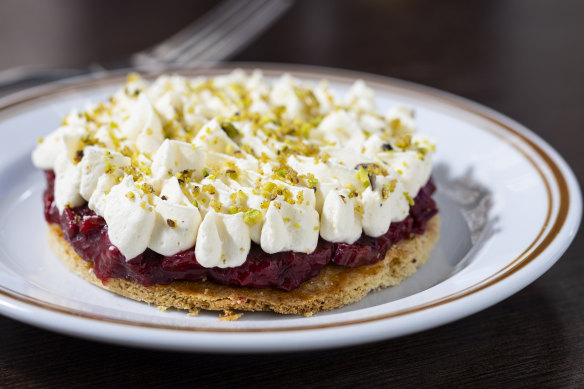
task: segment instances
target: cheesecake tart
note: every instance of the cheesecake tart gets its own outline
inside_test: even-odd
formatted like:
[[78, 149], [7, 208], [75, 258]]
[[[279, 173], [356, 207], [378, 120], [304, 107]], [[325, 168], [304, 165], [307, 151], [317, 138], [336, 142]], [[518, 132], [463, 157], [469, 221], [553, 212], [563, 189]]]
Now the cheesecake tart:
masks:
[[426, 261], [440, 234], [436, 203], [431, 196], [435, 189], [431, 176], [432, 140], [416, 132], [414, 111], [396, 106], [381, 115], [376, 110], [374, 92], [359, 80], [341, 97], [328, 87], [326, 80], [314, 85], [287, 75], [268, 81], [259, 70], [249, 74], [238, 70], [223, 76], [188, 78], [177, 75], [162, 76], [150, 83], [133, 73], [122, 87], [106, 101], [90, 104], [81, 111], [71, 111], [63, 120], [61, 126], [39, 142], [32, 155], [34, 165], [46, 171], [47, 185], [44, 197], [49, 243], [68, 268], [92, 283], [116, 293], [163, 307], [187, 309], [270, 311], [307, 316], [358, 301], [373, 290], [398, 284]]

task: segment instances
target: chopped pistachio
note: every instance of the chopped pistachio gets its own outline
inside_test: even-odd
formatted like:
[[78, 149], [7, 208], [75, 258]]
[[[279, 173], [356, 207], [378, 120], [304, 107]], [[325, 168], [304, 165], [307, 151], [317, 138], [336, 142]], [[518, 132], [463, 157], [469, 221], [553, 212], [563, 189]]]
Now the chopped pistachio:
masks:
[[261, 219], [263, 215], [262, 216], [262, 212], [256, 209], [250, 209], [243, 214], [243, 219], [246, 224], [250, 225], [254, 225], [258, 223]]
[[403, 194], [406, 199], [410, 205], [411, 206], [413, 206], [414, 205], [414, 201], [411, 196], [407, 192], [403, 192]]
[[207, 184], [209, 185], [203, 185], [202, 188], [203, 191], [208, 193], [212, 195], [216, 193], [216, 190], [214, 186]]
[[216, 212], [220, 212], [223, 205], [222, 203], [216, 200], [212, 200], [210, 203], [210, 205], [215, 211]]
[[239, 131], [237, 129], [231, 122], [223, 121], [220, 125], [221, 127], [229, 137], [233, 139], [239, 135]]
[[369, 175], [367, 171], [363, 166], [359, 166], [359, 168], [355, 176], [362, 183], [365, 188], [369, 187], [370, 185]]
[[318, 179], [313, 177], [307, 179], [307, 182], [311, 188], [313, 188], [317, 187], [318, 183]]

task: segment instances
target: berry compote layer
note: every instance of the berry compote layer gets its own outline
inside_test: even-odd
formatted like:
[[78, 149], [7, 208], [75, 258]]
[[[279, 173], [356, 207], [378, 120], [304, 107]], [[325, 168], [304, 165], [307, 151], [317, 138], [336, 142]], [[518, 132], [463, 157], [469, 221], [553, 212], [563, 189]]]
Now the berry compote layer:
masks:
[[303, 282], [315, 277], [323, 266], [332, 264], [349, 267], [355, 267], [372, 264], [384, 258], [387, 251], [392, 245], [402, 240], [411, 239], [417, 234], [421, 234], [425, 231], [426, 223], [437, 213], [436, 202], [430, 197], [436, 188], [431, 178], [414, 199], [414, 205], [410, 207], [409, 215], [405, 220], [391, 224], [386, 234], [376, 238], [363, 235], [353, 244], [333, 243], [320, 239], [316, 249], [310, 254], [292, 251], [269, 254], [263, 251], [259, 245], [253, 243], [247, 259], [243, 265], [232, 268], [205, 268], [197, 262], [193, 248], [168, 256], [163, 256], [149, 249], [137, 257], [127, 260], [110, 241], [108, 235], [108, 227], [103, 218], [97, 215], [85, 205], [74, 208], [67, 208], [60, 215], [54, 201], [54, 173], [46, 170], [47, 187], [43, 196], [45, 217], [48, 222], [60, 225], [65, 238], [82, 258], [93, 263], [94, 274], [105, 283], [110, 278], [122, 278], [148, 286], [156, 284], [167, 284], [177, 280], [212, 280], [221, 284], [260, 288], [273, 287], [288, 291], [298, 288]]

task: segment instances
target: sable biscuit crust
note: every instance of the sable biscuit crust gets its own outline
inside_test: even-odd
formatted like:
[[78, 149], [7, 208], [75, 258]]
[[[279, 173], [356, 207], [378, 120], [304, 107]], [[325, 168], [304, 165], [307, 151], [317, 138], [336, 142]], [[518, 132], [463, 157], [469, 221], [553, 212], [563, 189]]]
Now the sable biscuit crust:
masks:
[[143, 301], [161, 307], [182, 309], [196, 312], [199, 309], [223, 311], [237, 310], [252, 311], [273, 311], [278, 313], [310, 316], [319, 311], [326, 311], [359, 301], [373, 290], [396, 285], [416, 271], [428, 258], [440, 235], [440, 220], [437, 214], [427, 224], [424, 234], [416, 235], [414, 239], [400, 242], [394, 245], [388, 250], [384, 259], [372, 265], [351, 268], [329, 264], [325, 266], [317, 276], [305, 282], [298, 288], [289, 292], [271, 288], [254, 288], [222, 285], [209, 281], [176, 281], [170, 284], [145, 287], [137, 283], [122, 279], [108, 279], [105, 284], [92, 273], [93, 263], [82, 259], [63, 237], [63, 233], [58, 225], [49, 223], [48, 236], [50, 245], [62, 262], [72, 271], [93, 284], [110, 291], [138, 301]]

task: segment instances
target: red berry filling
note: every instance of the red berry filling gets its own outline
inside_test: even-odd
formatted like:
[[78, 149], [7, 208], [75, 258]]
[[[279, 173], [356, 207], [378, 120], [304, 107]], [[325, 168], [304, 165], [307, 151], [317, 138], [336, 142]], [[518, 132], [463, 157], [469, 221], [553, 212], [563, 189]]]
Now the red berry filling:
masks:
[[147, 286], [157, 284], [167, 284], [177, 280], [202, 280], [209, 279], [221, 284], [260, 288], [265, 287], [274, 287], [288, 291], [298, 288], [303, 282], [317, 276], [322, 267], [328, 264], [355, 267], [372, 264], [384, 258], [387, 251], [393, 244], [424, 232], [427, 221], [437, 213], [436, 203], [430, 196], [436, 189], [431, 178], [415, 198], [408, 217], [404, 221], [391, 224], [387, 233], [379, 237], [374, 238], [364, 235], [352, 244], [327, 242], [320, 238], [316, 249], [310, 254], [289, 251], [273, 254], [266, 254], [259, 245], [253, 243], [246, 262], [240, 266], [232, 268], [204, 268], [197, 262], [193, 248], [178, 253], [171, 256], [163, 256], [148, 249], [137, 257], [127, 260], [109, 240], [108, 229], [104, 219], [96, 214], [85, 205], [73, 209], [67, 208], [60, 216], [54, 201], [54, 172], [46, 171], [47, 187], [43, 196], [45, 217], [48, 222], [60, 225], [65, 238], [82, 258], [94, 262], [94, 274], [105, 283], [110, 278], [122, 278]]

